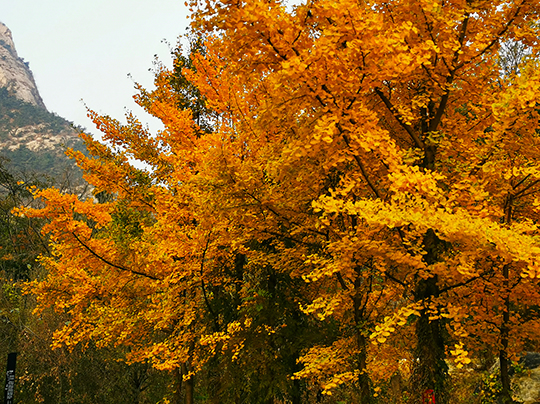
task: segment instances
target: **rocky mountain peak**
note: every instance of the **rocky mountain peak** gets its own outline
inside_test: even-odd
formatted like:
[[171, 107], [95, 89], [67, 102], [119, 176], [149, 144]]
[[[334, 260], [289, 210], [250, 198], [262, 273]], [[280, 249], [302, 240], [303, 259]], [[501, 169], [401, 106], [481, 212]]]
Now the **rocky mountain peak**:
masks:
[[45, 173], [52, 176], [60, 176], [75, 164], [64, 155], [66, 147], [83, 150], [84, 146], [78, 136], [78, 130], [74, 128], [70, 122], [47, 110], [39, 93], [32, 74], [26, 62], [17, 54], [11, 32], [4, 24], [0, 23], [0, 163], [12, 170], [23, 172], [34, 172]]
[[39, 107], [46, 108], [40, 96], [31, 71], [26, 62], [18, 56], [15, 47], [11, 32], [7, 26], [0, 22], [0, 88], [7, 88], [9, 94], [23, 101]]

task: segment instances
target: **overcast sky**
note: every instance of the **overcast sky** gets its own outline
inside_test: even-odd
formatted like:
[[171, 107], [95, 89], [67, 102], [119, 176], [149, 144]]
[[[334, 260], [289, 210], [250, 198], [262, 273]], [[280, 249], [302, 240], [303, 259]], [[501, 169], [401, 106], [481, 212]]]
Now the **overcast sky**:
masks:
[[162, 39], [174, 46], [179, 36], [185, 33], [189, 22], [187, 18], [188, 13], [183, 0], [0, 0], [0, 20], [11, 30], [18, 55], [29, 63], [40, 93], [48, 109], [76, 124], [88, 128], [91, 133], [98, 133], [87, 116], [83, 102], [95, 111], [123, 120], [125, 109], [131, 110], [153, 129], [159, 127], [133, 102], [134, 80], [151, 89], [153, 76], [148, 70], [152, 68], [155, 54], [167, 67], [171, 65], [169, 46]]

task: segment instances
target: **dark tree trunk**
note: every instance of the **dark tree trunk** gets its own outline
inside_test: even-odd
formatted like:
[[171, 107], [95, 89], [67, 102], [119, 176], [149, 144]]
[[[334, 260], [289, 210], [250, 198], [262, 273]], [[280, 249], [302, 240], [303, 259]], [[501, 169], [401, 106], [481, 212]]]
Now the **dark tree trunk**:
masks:
[[357, 331], [357, 343], [359, 350], [357, 358], [357, 368], [360, 372], [358, 379], [359, 390], [360, 396], [360, 404], [369, 404], [373, 403], [373, 397], [371, 393], [370, 379], [366, 371], [366, 367], [367, 363], [366, 361], [367, 357], [366, 348], [367, 350], [367, 343], [365, 335], [361, 331]]
[[358, 380], [357, 380], [361, 404], [371, 404], [373, 401], [373, 397], [371, 393], [370, 379], [366, 370], [367, 366], [367, 341], [364, 328], [365, 326], [365, 307], [364, 300], [366, 292], [362, 287], [362, 284], [364, 280], [361, 276], [361, 268], [357, 268], [357, 277], [355, 281], [355, 293], [353, 298], [354, 314], [356, 333], [357, 352], [356, 357], [356, 368], [359, 372]]
[[[448, 367], [445, 361], [445, 341], [443, 333], [444, 327], [440, 319], [430, 320], [428, 310], [424, 309], [420, 311], [420, 317], [417, 321], [415, 330], [417, 342], [411, 382], [413, 397], [413, 402], [421, 403], [423, 395], [427, 390], [433, 390], [435, 394], [435, 403], [440, 404], [447, 404], [449, 400], [449, 382]], [[449, 92], [445, 92], [437, 108], [432, 100], [427, 108], [423, 110], [420, 130], [421, 146], [424, 152], [424, 158], [420, 166], [424, 170], [435, 170], [435, 165], [437, 153], [437, 146], [425, 143], [430, 133], [436, 131], [446, 108]], [[418, 279], [414, 293], [415, 301], [427, 304], [439, 297], [438, 276], [433, 276], [426, 279]], [[423, 244], [425, 252], [424, 261], [428, 266], [439, 262], [441, 253], [445, 247], [445, 243], [437, 237], [433, 229], [428, 229], [424, 236]], [[453, 73], [447, 77], [448, 85], [453, 81]]]
[[[510, 264], [505, 264], [502, 269], [503, 281], [503, 290], [505, 301], [504, 300], [503, 316], [500, 331], [500, 338], [501, 348], [499, 352], [500, 370], [501, 383], [502, 387], [501, 394], [502, 403], [505, 404], [513, 403], [511, 395], [511, 389], [509, 373], [509, 364], [508, 353], [510, 318]], [[504, 219], [505, 224], [510, 225], [512, 220], [513, 197], [510, 193], [505, 200], [504, 213], [505, 214]]]
[[293, 387], [291, 393], [291, 404], [301, 404], [302, 402], [302, 391], [300, 383], [300, 381], [295, 379], [293, 382]]
[[[445, 361], [445, 342], [443, 332], [443, 325], [440, 319], [429, 320], [430, 314], [424, 309], [416, 323], [416, 330], [417, 344], [415, 352], [415, 361], [413, 365], [413, 372], [411, 382], [415, 402], [421, 403], [424, 392], [432, 389], [435, 393], [436, 404], [445, 404], [449, 403], [448, 390], [448, 367]], [[434, 276], [427, 279], [419, 279], [415, 291], [415, 300], [427, 304], [439, 296], [438, 278]], [[424, 246], [426, 253], [424, 259], [427, 265], [431, 265], [437, 262], [440, 251], [444, 247], [443, 243], [431, 229], [426, 232], [424, 240]]]
[[448, 404], [448, 367], [445, 361], [445, 346], [441, 328], [442, 326], [440, 320], [429, 321], [429, 316], [424, 309], [420, 317], [417, 321], [416, 326], [417, 347], [415, 351], [416, 361], [413, 366], [412, 387], [415, 393], [415, 396], [420, 404], [423, 393], [432, 389], [435, 393], [435, 397], [437, 404]]
[[501, 327], [500, 332], [501, 348], [499, 352], [500, 369], [501, 383], [502, 387], [501, 394], [502, 404], [514, 403], [511, 396], [511, 389], [509, 371], [510, 362], [508, 358], [509, 333], [510, 313], [509, 273], [509, 265], [503, 265], [503, 285], [505, 296], [505, 302]]
[[172, 371], [174, 389], [173, 400], [172, 404], [182, 404], [182, 372], [180, 368], [177, 368]]
[[[194, 390], [194, 378], [192, 375], [190, 378], [184, 381], [185, 387], [185, 389], [184, 404], [193, 404]], [[182, 373], [186, 376], [189, 372], [188, 364], [183, 362], [182, 367]]]

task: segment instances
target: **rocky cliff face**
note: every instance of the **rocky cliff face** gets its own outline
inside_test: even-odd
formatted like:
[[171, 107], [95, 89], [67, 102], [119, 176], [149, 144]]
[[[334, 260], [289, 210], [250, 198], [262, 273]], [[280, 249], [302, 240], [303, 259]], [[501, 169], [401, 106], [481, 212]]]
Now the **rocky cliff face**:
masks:
[[40, 107], [45, 108], [43, 101], [40, 96], [32, 74], [27, 64], [22, 59], [18, 57], [13, 40], [11, 32], [7, 26], [0, 22], [0, 87], [7, 88], [10, 94], [23, 101]]
[[20, 171], [35, 171], [55, 175], [61, 174], [67, 167], [72, 165], [64, 155], [65, 147], [82, 148], [78, 133], [68, 121], [52, 113], [48, 112], [39, 93], [31, 71], [26, 63], [17, 54], [11, 32], [4, 24], [0, 23], [0, 160], [8, 159], [11, 168]]

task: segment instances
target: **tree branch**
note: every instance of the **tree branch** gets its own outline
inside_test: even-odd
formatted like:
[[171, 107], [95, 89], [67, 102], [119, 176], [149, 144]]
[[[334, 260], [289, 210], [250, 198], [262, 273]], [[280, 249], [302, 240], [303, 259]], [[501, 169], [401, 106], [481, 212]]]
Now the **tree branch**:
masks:
[[202, 254], [201, 261], [200, 269], [201, 279], [201, 286], [205, 303], [213, 319], [216, 332], [219, 331], [219, 327], [218, 318], [215, 313], [210, 303], [207, 295], [206, 290], [203, 274], [205, 257], [210, 241], [210, 234], [209, 236]]
[[410, 136], [414, 142], [417, 147], [423, 150], [425, 147], [424, 143], [412, 129], [410, 125], [407, 124], [399, 112], [381, 90], [377, 87], [374, 88], [376, 93], [394, 117]]
[[120, 266], [111, 262], [98, 254], [93, 250], [78, 237], [75, 232], [70, 232], [80, 244], [89, 252], [97, 258], [106, 264], [122, 271], [128, 272], [144, 277], [154, 280], [161, 280], [161, 279], [145, 273], [131, 269]]

